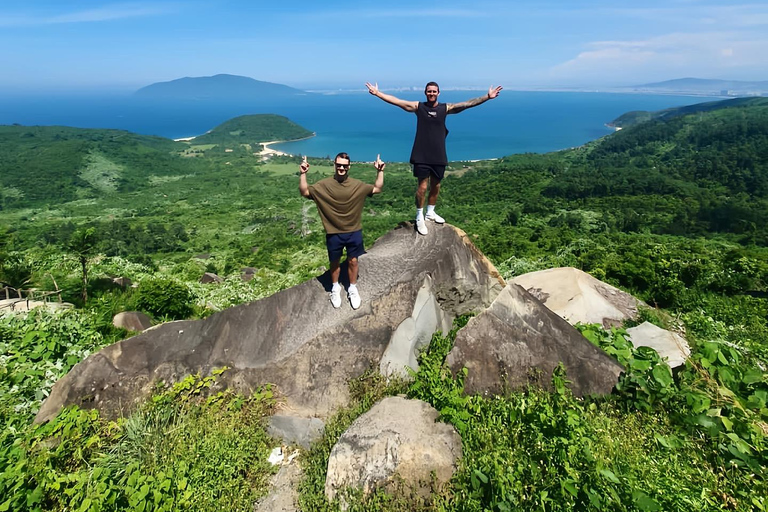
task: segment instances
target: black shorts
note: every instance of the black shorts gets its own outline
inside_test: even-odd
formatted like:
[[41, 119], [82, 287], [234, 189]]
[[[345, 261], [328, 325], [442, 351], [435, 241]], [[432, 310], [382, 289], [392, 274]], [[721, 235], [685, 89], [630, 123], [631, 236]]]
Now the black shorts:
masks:
[[433, 177], [440, 181], [443, 179], [445, 173], [446, 165], [417, 164], [413, 164], [413, 175], [421, 180], [422, 179], [430, 177]]
[[326, 243], [329, 259], [332, 262], [340, 259], [345, 248], [346, 250], [347, 259], [356, 258], [365, 253], [362, 234], [362, 230], [346, 233], [326, 234]]

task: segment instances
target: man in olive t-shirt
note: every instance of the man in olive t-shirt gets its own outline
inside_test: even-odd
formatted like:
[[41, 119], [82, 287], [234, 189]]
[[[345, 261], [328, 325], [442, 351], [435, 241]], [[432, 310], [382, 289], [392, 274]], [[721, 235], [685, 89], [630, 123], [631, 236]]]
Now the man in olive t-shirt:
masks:
[[342, 253], [346, 248], [349, 281], [348, 296], [352, 309], [358, 309], [362, 303], [356, 286], [358, 273], [358, 257], [364, 253], [362, 233], [362, 214], [365, 198], [381, 192], [383, 187], [383, 172], [385, 165], [378, 155], [374, 163], [377, 173], [375, 183], [371, 185], [349, 177], [350, 159], [348, 154], [341, 152], [334, 159], [335, 173], [333, 177], [325, 178], [312, 185], [307, 185], [306, 174], [310, 167], [305, 156], [300, 166], [299, 190], [301, 195], [315, 202], [326, 233], [326, 244], [328, 252], [332, 282], [330, 299], [334, 308], [341, 307], [340, 263]]

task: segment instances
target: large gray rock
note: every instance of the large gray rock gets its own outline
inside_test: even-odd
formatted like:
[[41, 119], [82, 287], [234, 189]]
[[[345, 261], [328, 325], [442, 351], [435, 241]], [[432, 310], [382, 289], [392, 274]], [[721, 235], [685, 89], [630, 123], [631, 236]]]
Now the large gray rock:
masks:
[[461, 438], [451, 425], [436, 422], [440, 412], [425, 402], [397, 397], [390, 397], [382, 400], [369, 411], [358, 418], [341, 437], [330, 453], [325, 488], [325, 493], [329, 501], [333, 500], [339, 491], [348, 487], [362, 489], [365, 494], [379, 487], [387, 487], [397, 475], [418, 493], [428, 495], [433, 476], [438, 485], [448, 482], [456, 469], [458, 460], [462, 454]]
[[293, 416], [280, 414], [275, 414], [269, 418], [267, 430], [269, 435], [274, 438], [281, 439], [285, 444], [292, 445], [298, 445], [305, 449], [309, 449], [312, 443], [322, 436], [325, 424], [319, 418], [301, 418]]
[[668, 363], [671, 368], [675, 368], [683, 365], [690, 354], [690, 347], [684, 338], [678, 334], [668, 331], [648, 322], [645, 322], [637, 326], [627, 329], [627, 333], [635, 347], [646, 346], [654, 349], [662, 358], [666, 358]]
[[576, 268], [562, 267], [533, 272], [516, 277], [511, 281], [526, 290], [557, 314], [572, 324], [581, 323], [598, 323], [607, 328], [621, 325], [626, 319], [634, 319], [637, 315], [638, 301], [629, 294], [603, 282]]
[[471, 319], [457, 334], [454, 346], [446, 360], [454, 375], [465, 366], [469, 371], [464, 383], [467, 394], [502, 394], [534, 383], [550, 389], [553, 370], [562, 362], [565, 366], [572, 390], [577, 395], [611, 393], [623, 368], [604, 352], [593, 345], [568, 323], [550, 310], [520, 286], [510, 283], [485, 312]]
[[297, 507], [298, 495], [298, 487], [303, 476], [303, 472], [297, 463], [295, 462], [291, 464], [282, 465], [276, 475], [274, 475], [270, 482], [270, 490], [267, 496], [258, 501], [254, 507], [254, 512], [295, 512], [299, 510]]
[[[348, 400], [348, 380], [381, 365], [383, 354], [388, 353], [387, 368], [393, 372], [415, 361], [413, 354], [400, 351], [400, 345], [418, 346], [424, 332], [443, 329], [455, 315], [484, 310], [503, 288], [504, 282], [492, 264], [476, 249], [461, 230], [448, 225], [431, 227], [428, 237], [416, 234], [411, 224], [404, 224], [383, 236], [360, 260], [359, 290], [364, 304], [354, 311], [346, 301], [338, 311], [329, 304], [330, 281], [327, 274], [253, 303], [227, 309], [203, 320], [170, 322], [100, 350], [80, 363], [56, 383], [35, 419], [39, 422], [49, 420], [66, 404], [99, 409], [109, 417], [128, 411], [152, 391], [154, 381], [175, 382], [192, 373], [208, 374], [212, 369], [225, 366], [231, 369], [222, 375], [223, 384], [245, 392], [265, 383], [274, 383], [292, 416], [323, 418]], [[434, 300], [442, 313], [427, 314], [420, 311]]]
[[136, 311], [120, 312], [113, 317], [113, 325], [118, 328], [122, 328], [131, 331], [141, 332], [151, 327], [152, 325], [152, 320], [144, 313]]

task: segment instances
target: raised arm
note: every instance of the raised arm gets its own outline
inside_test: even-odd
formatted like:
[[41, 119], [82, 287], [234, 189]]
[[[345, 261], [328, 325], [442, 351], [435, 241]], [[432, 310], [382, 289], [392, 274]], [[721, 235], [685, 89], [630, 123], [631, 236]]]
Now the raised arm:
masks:
[[381, 99], [386, 102], [399, 107], [408, 112], [415, 112], [418, 107], [418, 101], [407, 101], [388, 94], [382, 93], [378, 88], [377, 84], [366, 83], [369, 93]]
[[310, 166], [307, 161], [307, 157], [305, 155], [301, 164], [300, 165], [299, 190], [301, 195], [306, 198], [310, 198], [310, 194], [308, 184], [306, 178], [306, 174], [308, 171]]
[[374, 166], [377, 170], [377, 174], [372, 193], [377, 194], [381, 192], [383, 188], [384, 180], [384, 169], [386, 164], [380, 159], [380, 155], [377, 155], [376, 161], [374, 162]]
[[456, 114], [465, 110], [479, 105], [487, 101], [497, 97], [502, 89], [502, 86], [495, 87], [491, 86], [486, 95], [475, 98], [459, 103], [447, 103], [447, 114]]

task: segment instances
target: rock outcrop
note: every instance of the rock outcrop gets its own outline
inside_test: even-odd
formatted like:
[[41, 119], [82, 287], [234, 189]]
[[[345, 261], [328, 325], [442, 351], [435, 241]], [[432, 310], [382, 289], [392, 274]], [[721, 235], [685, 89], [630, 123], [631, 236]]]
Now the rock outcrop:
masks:
[[581, 323], [599, 323], [607, 328], [621, 325], [626, 319], [634, 319], [637, 315], [637, 308], [640, 303], [631, 295], [603, 282], [576, 268], [564, 267], [528, 273], [514, 278], [512, 282], [521, 286], [554, 312], [572, 324]]
[[473, 318], [457, 334], [454, 346], [446, 360], [454, 375], [466, 366], [465, 391], [469, 394], [502, 394], [533, 384], [551, 388], [552, 371], [563, 362], [574, 394], [610, 394], [623, 368], [602, 350], [594, 346], [567, 322], [549, 309], [518, 285], [510, 283], [485, 312]]
[[646, 346], [654, 349], [662, 358], [666, 358], [668, 363], [671, 368], [675, 368], [683, 365], [690, 354], [690, 348], [684, 338], [678, 334], [668, 331], [648, 322], [645, 322], [637, 326], [627, 329], [627, 333], [635, 347]]
[[[449, 325], [455, 315], [483, 311], [504, 287], [504, 282], [491, 263], [473, 245], [462, 231], [449, 225], [434, 225], [427, 236], [418, 235], [407, 222], [380, 238], [360, 260], [359, 290], [364, 303], [359, 310], [352, 310], [346, 302], [338, 311], [327, 301], [331, 283], [327, 274], [253, 303], [228, 309], [202, 320], [173, 322], [157, 326], [136, 336], [111, 345], [85, 359], [57, 382], [35, 419], [39, 422], [48, 420], [67, 404], [100, 409], [107, 417], [129, 411], [151, 392], [155, 381], [175, 382], [192, 373], [208, 374], [214, 368], [227, 366], [231, 369], [223, 374], [223, 384], [245, 392], [265, 383], [274, 384], [285, 403], [284, 414], [301, 417], [324, 417], [348, 401], [348, 380], [381, 365], [386, 353], [386, 370], [395, 372], [416, 362], [412, 352], [430, 333]], [[342, 283], [347, 269], [342, 268]]]
[[418, 494], [429, 495], [430, 484], [444, 485], [453, 475], [462, 452], [461, 438], [450, 424], [436, 422], [440, 412], [425, 402], [397, 397], [389, 397], [378, 402], [371, 410], [357, 418], [341, 437], [330, 453], [324, 493], [329, 501], [333, 500], [339, 491], [348, 487], [361, 489], [365, 493], [392, 484], [395, 477], [399, 477]]

